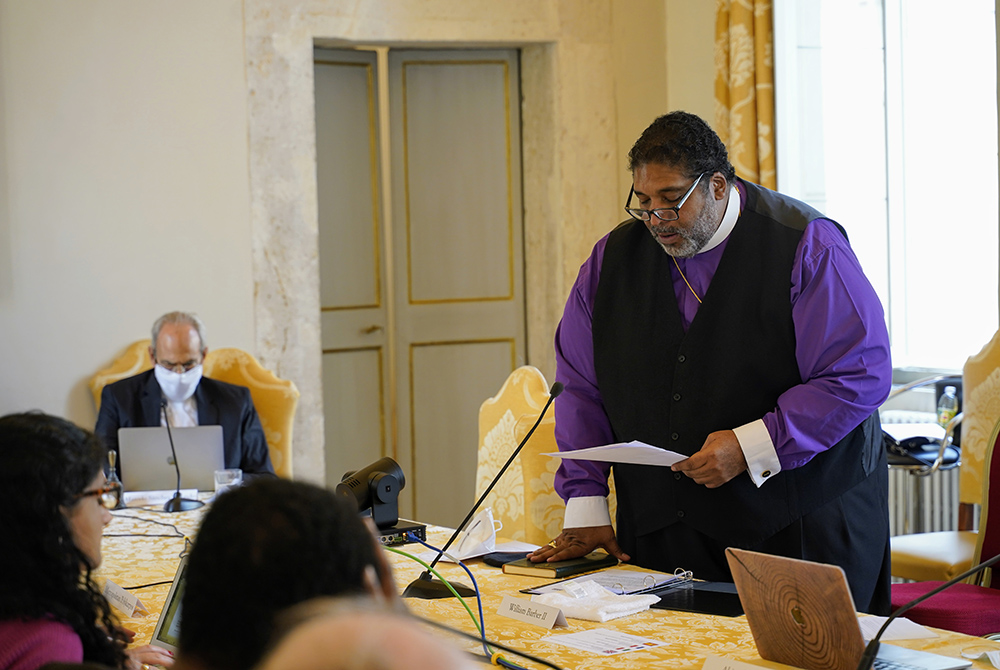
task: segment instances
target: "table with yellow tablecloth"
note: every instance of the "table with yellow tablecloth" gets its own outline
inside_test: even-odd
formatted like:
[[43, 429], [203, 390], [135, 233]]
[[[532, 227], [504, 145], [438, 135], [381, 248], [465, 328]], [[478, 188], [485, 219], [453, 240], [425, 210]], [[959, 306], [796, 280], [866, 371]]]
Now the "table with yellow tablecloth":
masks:
[[189, 541], [193, 539], [206, 507], [187, 512], [167, 513], [162, 511], [162, 505], [114, 510], [112, 522], [105, 528], [102, 544], [103, 563], [93, 577], [103, 588], [107, 579], [139, 598], [140, 602], [148, 609], [149, 614], [124, 617], [117, 612], [126, 628], [135, 631], [137, 644], [148, 643], [155, 628], [158, 615], [163, 606], [182, 554], [190, 548]]
[[[517, 591], [545, 582], [537, 578], [507, 575], [474, 559], [469, 564], [481, 592], [487, 637], [569, 669], [596, 670], [660, 667], [700, 669], [710, 654], [748, 662], [762, 667], [781, 668], [786, 666], [762, 660], [757, 653], [744, 616], [734, 618], [661, 610], [651, 610], [605, 623], [568, 619], [569, 627], [550, 630], [496, 614], [504, 595], [529, 598]], [[172, 580], [185, 545], [183, 537], [152, 537], [175, 534], [175, 530], [152, 522], [171, 523], [179, 532], [193, 538], [204, 509], [170, 515], [156, 510], [119, 510], [105, 532], [104, 564], [98, 572], [98, 579], [110, 579], [124, 588]], [[663, 646], [611, 656], [601, 656], [542, 641], [546, 637], [596, 628], [605, 628], [664, 642]], [[406, 604], [412, 613], [473, 634], [476, 628], [463, 606], [453, 598], [433, 600], [406, 599]], [[123, 624], [137, 633], [136, 643], [148, 643], [169, 588], [169, 583], [132, 590], [149, 609], [150, 615], [123, 618]], [[938, 638], [900, 641], [895, 644], [957, 657], [963, 648], [985, 645], [1000, 650], [1000, 642], [993, 642], [940, 630]], [[389, 557], [400, 591], [423, 570], [422, 566], [405, 557], [390, 552]], [[447, 579], [471, 586], [469, 578], [459, 566], [441, 561], [436, 567]], [[428, 542], [440, 547], [450, 535], [445, 528], [428, 528]], [[463, 637], [447, 636], [456, 646], [474, 651], [482, 649]], [[413, 554], [427, 552], [421, 545], [409, 544], [398, 548]], [[973, 667], [991, 668], [987, 662], [976, 662]], [[475, 600], [466, 598], [471, 609], [476, 612]], [[223, 607], [218, 616], [226, 616]]]

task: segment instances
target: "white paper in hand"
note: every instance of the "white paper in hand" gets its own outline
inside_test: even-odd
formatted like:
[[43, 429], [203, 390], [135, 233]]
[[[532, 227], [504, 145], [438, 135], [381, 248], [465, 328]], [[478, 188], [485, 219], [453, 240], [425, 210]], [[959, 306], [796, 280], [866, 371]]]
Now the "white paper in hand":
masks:
[[577, 460], [587, 460], [612, 463], [628, 463], [633, 464], [663, 466], [668, 467], [689, 457], [682, 454], [650, 445], [639, 441], [632, 441], [627, 443], [620, 443], [602, 446], [560, 452], [546, 453], [542, 455]]

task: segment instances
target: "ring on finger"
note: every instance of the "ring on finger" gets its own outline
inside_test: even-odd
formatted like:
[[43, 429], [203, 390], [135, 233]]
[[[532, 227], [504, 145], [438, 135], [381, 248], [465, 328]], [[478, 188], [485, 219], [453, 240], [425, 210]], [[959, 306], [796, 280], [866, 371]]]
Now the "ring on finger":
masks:
[[556, 542], [555, 540], [551, 540], [547, 545], [553, 548], [556, 548]]

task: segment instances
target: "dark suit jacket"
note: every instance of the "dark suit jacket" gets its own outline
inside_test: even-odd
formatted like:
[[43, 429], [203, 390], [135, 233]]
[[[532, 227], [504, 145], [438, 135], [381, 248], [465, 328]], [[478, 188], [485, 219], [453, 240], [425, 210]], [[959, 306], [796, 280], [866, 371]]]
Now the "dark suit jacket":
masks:
[[[222, 425], [224, 440], [224, 463], [227, 468], [241, 468], [246, 475], [263, 474], [274, 474], [265, 437], [248, 388], [202, 377], [195, 392], [199, 425]], [[104, 386], [100, 411], [95, 430], [108, 446], [118, 452], [118, 429], [124, 427], [152, 427], [161, 425], [161, 411], [162, 393], [153, 370]]]

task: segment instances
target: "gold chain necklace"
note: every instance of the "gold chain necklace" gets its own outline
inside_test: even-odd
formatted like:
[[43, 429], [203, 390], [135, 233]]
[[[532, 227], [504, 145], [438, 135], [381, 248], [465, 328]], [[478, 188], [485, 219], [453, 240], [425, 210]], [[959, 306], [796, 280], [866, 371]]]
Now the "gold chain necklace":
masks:
[[675, 257], [671, 256], [672, 259], [682, 278], [687, 286], [700, 305], [702, 303], [701, 299], [695, 291], [686, 277], [684, 273], [681, 269]]

